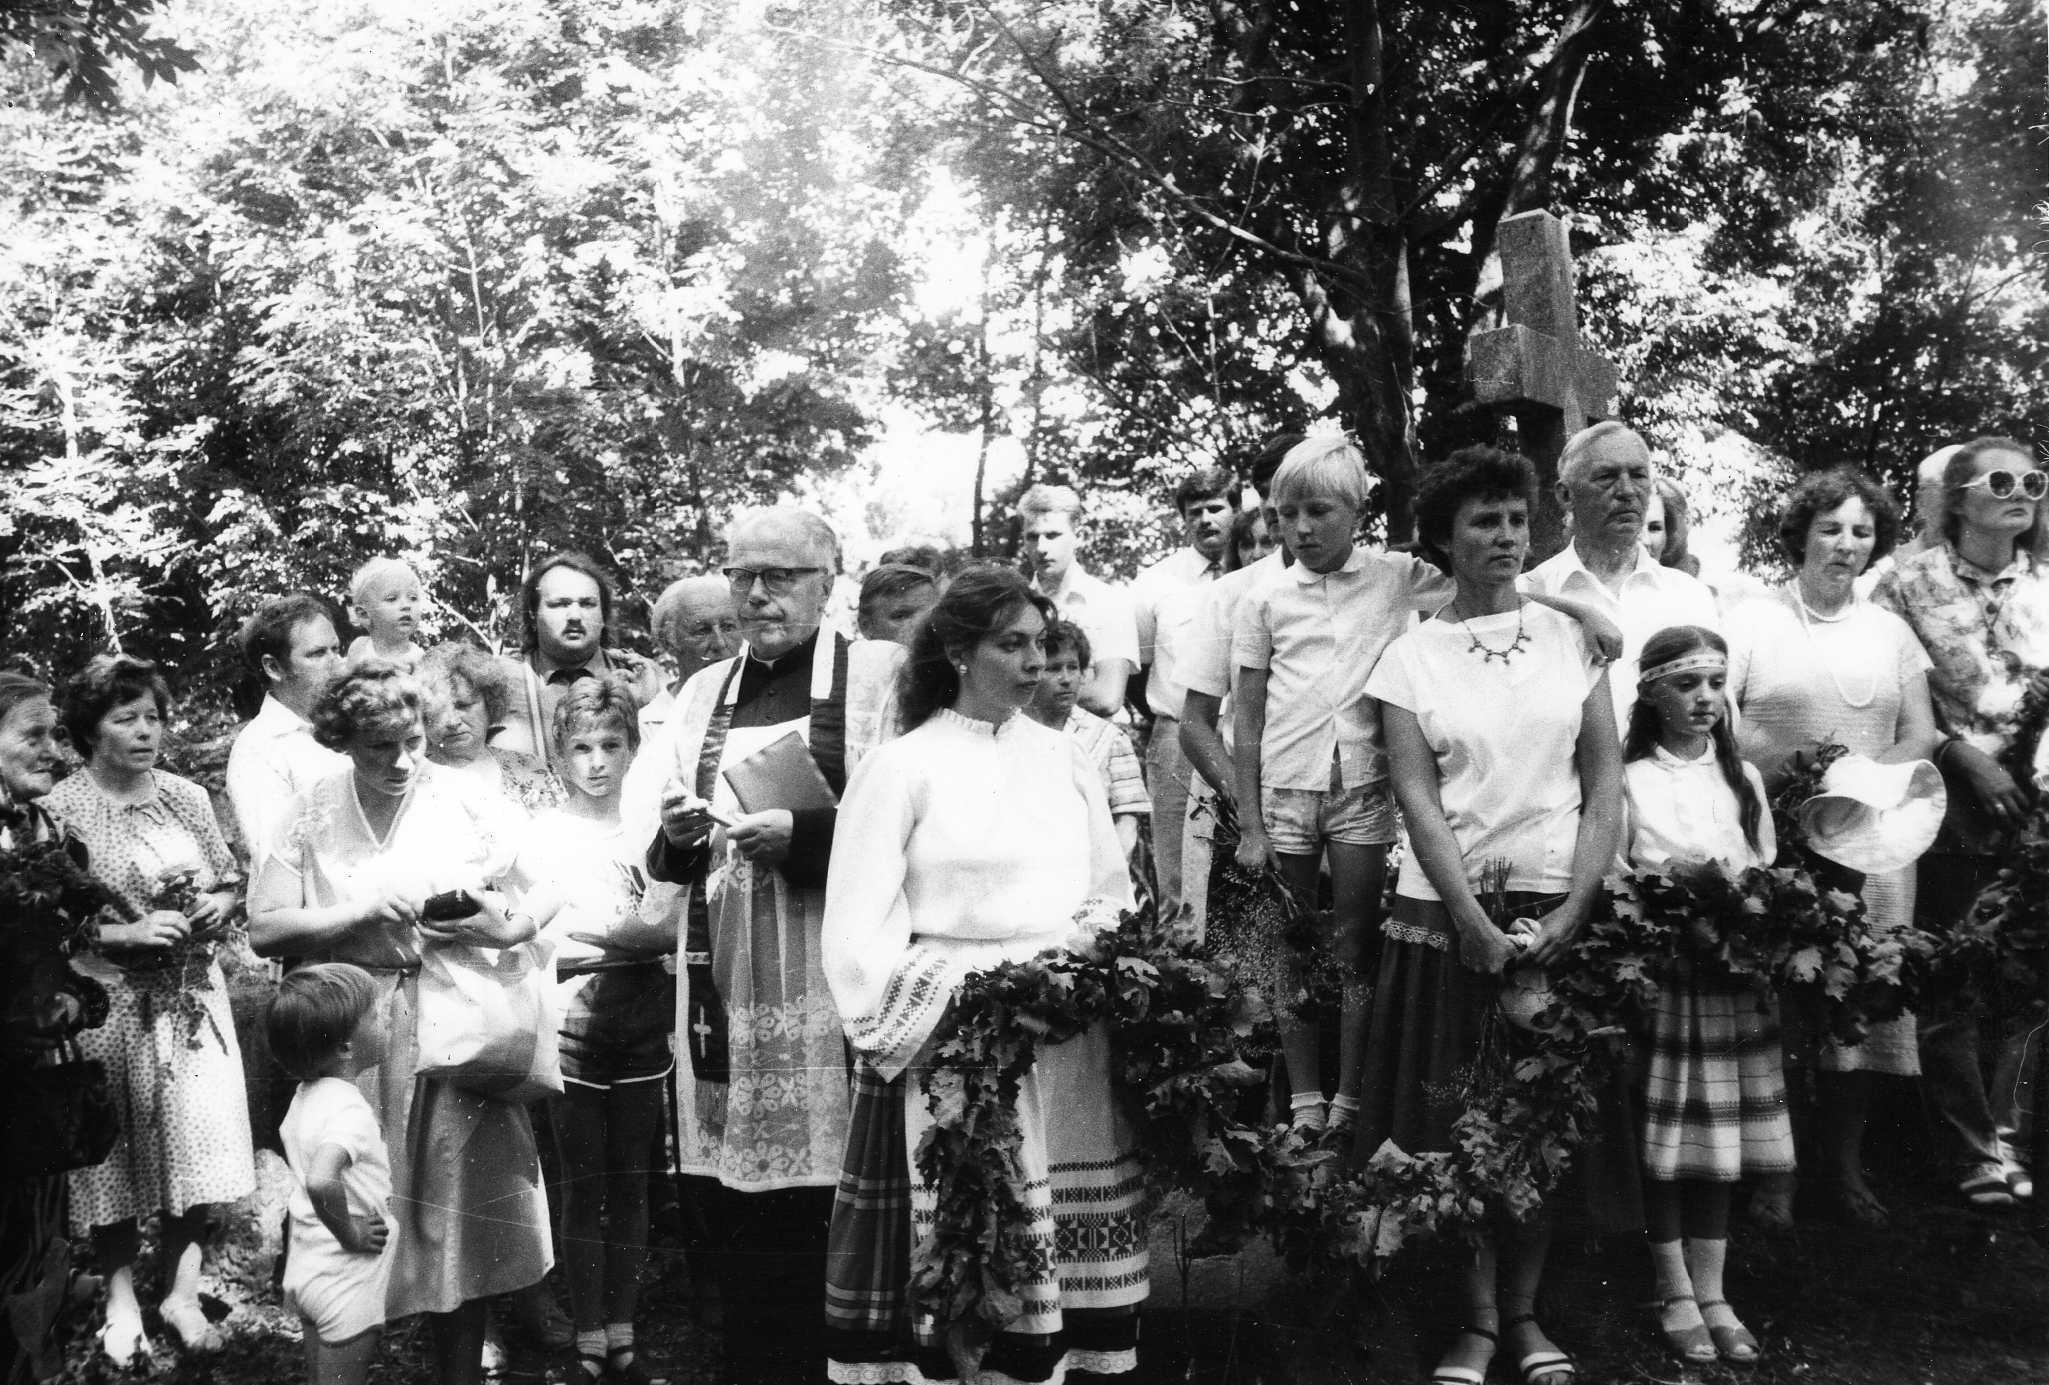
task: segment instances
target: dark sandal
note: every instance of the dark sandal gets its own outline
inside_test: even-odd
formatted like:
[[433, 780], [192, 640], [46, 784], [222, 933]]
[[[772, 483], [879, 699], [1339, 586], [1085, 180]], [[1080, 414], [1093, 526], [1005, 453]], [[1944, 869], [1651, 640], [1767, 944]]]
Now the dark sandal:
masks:
[[[1755, 1336], [1739, 1322], [1734, 1324], [1718, 1326], [1708, 1325], [1707, 1330], [1720, 1357], [1731, 1364], [1746, 1365], [1755, 1363], [1761, 1355], [1761, 1348]], [[1730, 1308], [1726, 1300], [1708, 1300], [1699, 1305], [1703, 1311], [1715, 1307]]]
[[[1554, 1348], [1535, 1350], [1517, 1361], [1517, 1371], [1524, 1385], [1536, 1385], [1540, 1381], [1550, 1377], [1561, 1377], [1568, 1381], [1577, 1377], [1577, 1364], [1570, 1355]], [[1534, 1313], [1525, 1313], [1507, 1320], [1504, 1327], [1512, 1327], [1525, 1323], [1537, 1326]]]
[[651, 1373], [641, 1361], [636, 1347], [631, 1359], [622, 1364], [611, 1364], [609, 1351], [603, 1378], [605, 1385], [669, 1385], [669, 1378]]
[[[1450, 1366], [1440, 1363], [1432, 1372], [1429, 1378], [1430, 1385], [1484, 1385], [1492, 1359], [1491, 1352], [1488, 1360], [1479, 1367]], [[1498, 1347], [1498, 1332], [1475, 1326], [1461, 1326], [1454, 1336], [1471, 1336], [1483, 1339]]]

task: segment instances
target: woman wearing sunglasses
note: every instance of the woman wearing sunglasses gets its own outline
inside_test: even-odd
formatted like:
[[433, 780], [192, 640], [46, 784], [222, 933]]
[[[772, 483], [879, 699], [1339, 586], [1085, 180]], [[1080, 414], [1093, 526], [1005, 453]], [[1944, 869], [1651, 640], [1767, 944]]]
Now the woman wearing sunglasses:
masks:
[[[2035, 805], [2035, 786], [2017, 781], [2000, 762], [2018, 731], [2023, 694], [2049, 678], [2049, 527], [2042, 514], [2049, 481], [2027, 444], [1989, 436], [1958, 448], [1944, 471], [1942, 542], [1904, 560], [1881, 582], [1873, 598], [1908, 621], [1931, 659], [1930, 690], [1943, 738], [1934, 754], [1949, 790], [1949, 812], [1935, 846], [1920, 864], [1916, 922], [1927, 931], [1944, 933], [1969, 912], [1981, 888], [1993, 878]], [[1919, 1049], [1927, 1095], [1966, 1202], [1982, 1208], [2008, 1207], [2033, 1195], [2031, 1181], [2012, 1143], [2020, 1081], [2032, 1053], [2025, 1015], [2004, 1017], [1998, 1052], [1980, 1057], [1981, 1014], [1937, 1001], [1920, 1014]]]

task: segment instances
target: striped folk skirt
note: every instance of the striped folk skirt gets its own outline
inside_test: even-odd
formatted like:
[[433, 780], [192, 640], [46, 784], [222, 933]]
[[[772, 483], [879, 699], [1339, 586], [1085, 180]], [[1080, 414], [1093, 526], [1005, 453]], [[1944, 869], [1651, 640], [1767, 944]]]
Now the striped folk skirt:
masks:
[[1137, 1369], [1138, 1311], [1149, 1290], [1143, 1175], [1129, 1128], [1116, 1111], [1110, 1085], [1108, 1029], [1100, 1026], [1068, 1042], [1047, 1047], [1021, 1083], [1019, 1102], [1025, 1199], [1035, 1215], [1029, 1232], [1042, 1251], [1034, 1278], [1019, 1287], [1024, 1313], [1006, 1330], [970, 1345], [945, 1325], [912, 1312], [908, 1291], [912, 1248], [935, 1220], [936, 1189], [913, 1181], [915, 1148], [931, 1120], [916, 1069], [888, 1082], [864, 1064], [858, 1072], [845, 1164], [833, 1211], [828, 1247], [826, 1312], [829, 1380], [847, 1385], [922, 1385], [959, 1381], [974, 1385], [1042, 1385], [1082, 1372], [1119, 1376]]
[[1677, 983], [1662, 987], [1650, 1016], [1642, 1103], [1644, 1174], [1659, 1181], [1693, 1180], [1734, 1182], [1745, 1176], [1794, 1170], [1795, 1155], [1783, 1075], [1779, 1030], [1774, 1002], [1753, 992]]

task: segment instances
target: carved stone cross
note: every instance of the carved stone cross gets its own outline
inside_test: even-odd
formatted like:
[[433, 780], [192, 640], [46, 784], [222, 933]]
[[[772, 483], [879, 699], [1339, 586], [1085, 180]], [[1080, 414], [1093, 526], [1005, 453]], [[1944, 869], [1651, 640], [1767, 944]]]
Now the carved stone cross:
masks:
[[1618, 366], [1580, 343], [1572, 264], [1566, 226], [1546, 211], [1532, 211], [1501, 221], [1496, 238], [1503, 269], [1504, 325], [1472, 336], [1466, 376], [1476, 402], [1509, 413], [1516, 419], [1521, 448], [1537, 466], [1540, 480], [1539, 515], [1534, 517], [1533, 560], [1547, 555], [1562, 545], [1562, 518], [1553, 494], [1558, 456], [1566, 440], [1589, 423], [1615, 416]]

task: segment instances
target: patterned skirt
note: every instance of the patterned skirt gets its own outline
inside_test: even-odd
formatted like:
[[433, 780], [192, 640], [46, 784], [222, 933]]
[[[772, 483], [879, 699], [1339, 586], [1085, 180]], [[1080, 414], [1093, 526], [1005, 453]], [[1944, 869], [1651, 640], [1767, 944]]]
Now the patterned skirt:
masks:
[[966, 1380], [974, 1385], [1034, 1385], [1062, 1380], [1069, 1372], [1127, 1374], [1137, 1367], [1138, 1310], [1149, 1290], [1143, 1175], [1129, 1129], [1115, 1111], [1109, 1080], [1109, 1037], [1101, 1026], [1073, 1040], [1046, 1048], [1021, 1084], [1019, 1101], [1025, 1198], [1035, 1214], [1030, 1234], [1043, 1250], [1035, 1278], [1020, 1287], [1023, 1315], [993, 1339], [968, 1345], [936, 1321], [912, 1314], [908, 1296], [911, 1248], [935, 1220], [935, 1190], [911, 1177], [916, 1144], [931, 1121], [916, 1068], [890, 1083], [864, 1065], [857, 1075], [854, 1114], [829, 1237], [826, 1310], [829, 1380], [860, 1385], [928, 1385]]
[[1691, 1180], [1734, 1182], [1747, 1175], [1791, 1171], [1796, 1166], [1774, 1004], [1752, 992], [1674, 984], [1661, 989], [1650, 1018], [1642, 1103], [1644, 1118], [1642, 1147], [1645, 1176], [1662, 1181]]
[[124, 974], [106, 981], [111, 1006], [106, 1024], [77, 1036], [83, 1056], [103, 1062], [122, 1122], [121, 1137], [105, 1162], [69, 1174], [71, 1226], [78, 1232], [163, 1212], [181, 1214], [195, 1207], [235, 1201], [254, 1190], [252, 1143], [240, 1048], [219, 962], [210, 962], [201, 982], [187, 989], [158, 986], [152, 978], [133, 985]]

